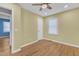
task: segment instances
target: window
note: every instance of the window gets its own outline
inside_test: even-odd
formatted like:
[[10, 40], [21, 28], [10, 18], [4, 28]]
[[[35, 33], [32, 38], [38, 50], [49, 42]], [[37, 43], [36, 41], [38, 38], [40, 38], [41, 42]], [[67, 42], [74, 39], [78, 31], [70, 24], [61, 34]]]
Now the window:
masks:
[[3, 31], [6, 32], [10, 32], [10, 22], [3, 22], [3, 29], [4, 27]]
[[49, 20], [48, 25], [48, 33], [51, 34], [58, 34], [58, 22], [57, 18], [53, 18]]

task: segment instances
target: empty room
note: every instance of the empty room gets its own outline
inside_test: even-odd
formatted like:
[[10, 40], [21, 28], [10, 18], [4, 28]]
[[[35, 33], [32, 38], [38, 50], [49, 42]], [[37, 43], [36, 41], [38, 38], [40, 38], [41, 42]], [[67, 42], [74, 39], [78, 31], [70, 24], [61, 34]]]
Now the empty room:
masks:
[[0, 3], [0, 56], [79, 56], [79, 3]]

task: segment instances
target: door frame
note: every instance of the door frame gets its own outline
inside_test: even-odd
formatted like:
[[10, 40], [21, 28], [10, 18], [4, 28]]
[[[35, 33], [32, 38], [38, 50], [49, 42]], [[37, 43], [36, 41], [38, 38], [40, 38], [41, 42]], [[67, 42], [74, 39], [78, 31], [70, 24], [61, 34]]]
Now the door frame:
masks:
[[13, 51], [14, 41], [14, 9], [13, 8], [9, 8], [4, 6], [0, 6], [1, 7], [6, 9], [11, 10], [11, 14], [10, 27], [11, 28], [10, 35], [9, 43], [10, 53], [14, 52]]

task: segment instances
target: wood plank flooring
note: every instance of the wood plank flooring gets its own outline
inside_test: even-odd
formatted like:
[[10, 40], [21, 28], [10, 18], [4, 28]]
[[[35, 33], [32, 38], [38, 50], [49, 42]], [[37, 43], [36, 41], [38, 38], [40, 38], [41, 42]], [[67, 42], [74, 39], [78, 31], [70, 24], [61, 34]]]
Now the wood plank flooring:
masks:
[[10, 55], [10, 51], [9, 42], [9, 38], [0, 38], [0, 56], [6, 56]]
[[14, 54], [11, 54], [10, 49], [8, 42], [8, 38], [3, 38], [5, 39], [0, 39], [0, 56], [79, 56], [79, 48], [77, 48], [65, 45], [58, 43], [48, 40], [46, 40], [44, 39], [37, 42], [31, 45], [29, 45], [23, 48], [22, 49], [21, 51]]
[[40, 40], [40, 41], [33, 44], [25, 47], [21, 49], [23, 50], [17, 53], [13, 54], [15, 56], [79, 56], [79, 48], [77, 48], [65, 45], [58, 43], [47, 40]]

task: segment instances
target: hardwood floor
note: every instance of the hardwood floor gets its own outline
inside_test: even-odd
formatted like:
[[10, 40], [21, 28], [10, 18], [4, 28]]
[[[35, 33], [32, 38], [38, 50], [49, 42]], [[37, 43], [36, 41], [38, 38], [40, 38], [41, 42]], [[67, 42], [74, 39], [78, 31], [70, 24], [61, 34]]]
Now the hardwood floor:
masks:
[[[77, 48], [65, 45], [51, 41], [47, 40], [44, 40], [44, 39], [37, 42], [33, 44], [27, 46], [21, 49], [23, 50], [14, 54], [10, 54], [10, 49], [8, 45], [10, 45], [8, 43], [8, 39], [4, 38], [5, 39], [0, 39], [0, 56], [79, 56], [79, 48]], [[3, 42], [4, 42], [4, 43], [3, 44]]]
[[40, 41], [31, 45], [27, 46], [21, 49], [23, 50], [19, 52], [12, 55], [19, 56], [79, 56], [79, 48], [77, 48], [65, 45], [58, 43], [47, 40], [40, 40]]
[[0, 38], [0, 56], [6, 56], [10, 55], [10, 51], [9, 42], [9, 38]]

